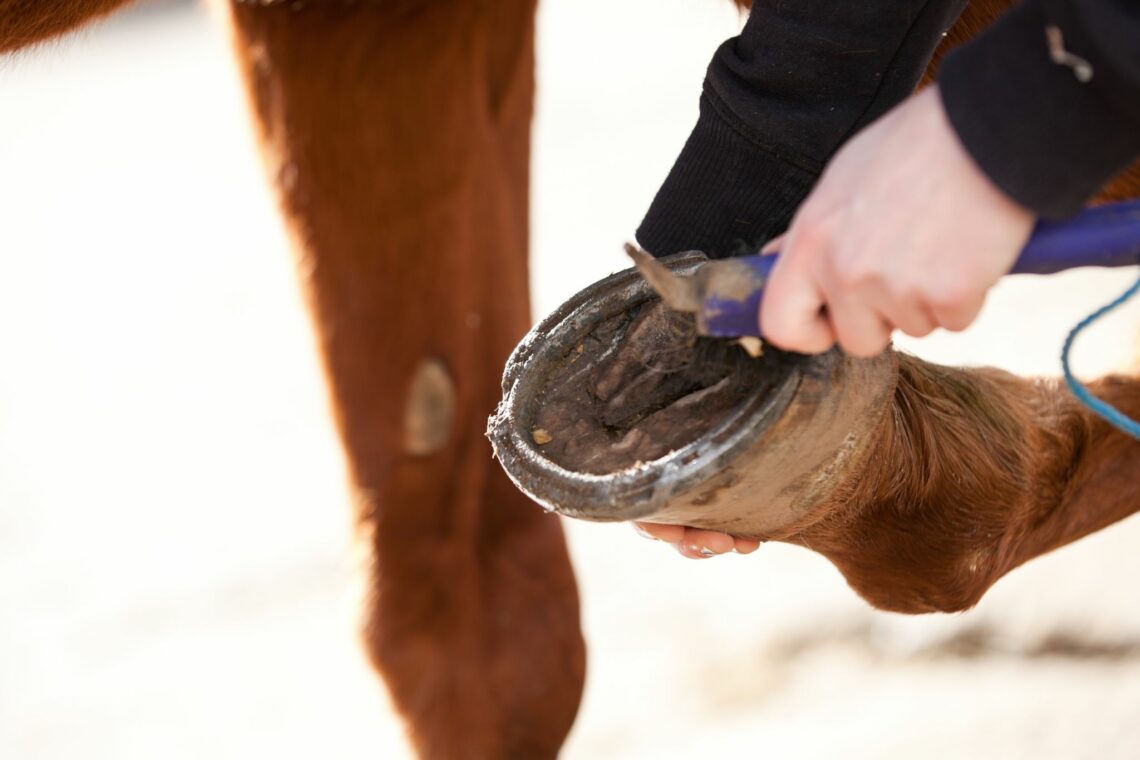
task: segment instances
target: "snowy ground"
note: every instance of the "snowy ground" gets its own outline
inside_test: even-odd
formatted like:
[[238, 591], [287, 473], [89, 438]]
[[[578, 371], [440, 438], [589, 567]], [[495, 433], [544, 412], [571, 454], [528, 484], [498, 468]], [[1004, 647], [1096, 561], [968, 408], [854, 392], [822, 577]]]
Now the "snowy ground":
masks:
[[[407, 754], [399, 730], [355, 643], [348, 514], [338, 451], [282, 234], [265, 191], [224, 37], [200, 8], [138, 11], [64, 42], [0, 64], [0, 711], [0, 756], [7, 758], [400, 758]], [[856, 599], [825, 560], [791, 548], [767, 545], [758, 555], [689, 563], [617, 526], [569, 525], [591, 651], [589, 685], [566, 758], [676, 758], [716, 753], [786, 758], [1132, 758], [1140, 756], [1140, 523], [1135, 519], [1019, 569], [967, 615], [913, 619], [873, 612]], [[541, 19], [540, 103], [535, 138], [534, 228], [536, 316], [623, 263], [620, 252], [689, 129], [705, 63], [716, 45], [739, 26], [735, 12], [714, 0], [546, 0]], [[928, 358], [1053, 374], [1064, 329], [1128, 282], [1133, 273], [1082, 272], [1001, 284], [975, 329], [905, 344]], [[1135, 353], [1140, 310], [1134, 307], [1091, 335], [1078, 353], [1080, 371], [1092, 375]]]

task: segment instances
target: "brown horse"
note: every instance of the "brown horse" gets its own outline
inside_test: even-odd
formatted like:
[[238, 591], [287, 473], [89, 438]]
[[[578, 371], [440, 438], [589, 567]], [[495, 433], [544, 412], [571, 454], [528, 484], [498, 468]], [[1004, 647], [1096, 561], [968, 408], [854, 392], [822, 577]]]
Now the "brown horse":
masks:
[[[497, 399], [502, 363], [530, 322], [527, 286], [529, 128], [532, 108], [534, 0], [361, 1], [306, 0], [299, 2], [238, 2], [228, 5], [237, 56], [249, 92], [267, 167], [300, 259], [350, 466], [359, 522], [373, 548], [365, 643], [425, 757], [554, 757], [576, 714], [584, 672], [577, 594], [560, 528], [512, 487], [492, 460], [482, 430]], [[897, 405], [876, 439], [911, 466], [902, 470], [868, 472], [853, 493], [836, 494], [823, 519], [801, 527], [802, 541], [829, 554], [872, 602], [913, 610], [967, 605], [1009, 566], [1118, 518], [1135, 502], [1136, 445], [1113, 436], [1047, 387], [1027, 396], [1023, 380], [947, 370], [943, 375], [903, 363]], [[991, 547], [965, 530], [979, 504], [946, 489], [956, 467], [970, 474], [979, 493], [998, 483], [1035, 490], [1017, 514], [1017, 529], [963, 586], [948, 585], [946, 602], [915, 586], [929, 563], [941, 563], [942, 538], [951, 531], [971, 550]], [[0, 53], [47, 39], [121, 7], [128, 0], [0, 0]], [[1032, 442], [1016, 465], [980, 456], [952, 464], [942, 439], [987, 441], [992, 431], [972, 416], [952, 427], [938, 410], [963, 385], [993, 393], [1003, 410], [1002, 436], [1025, 431]], [[950, 40], [963, 40], [1009, 3], [990, 2], [971, 5]], [[930, 498], [931, 510], [948, 510], [945, 520], [913, 521], [895, 506], [915, 493]], [[1134, 415], [1140, 405], [1134, 384], [1109, 380], [1103, 389]], [[1140, 182], [1135, 167], [1115, 197], [1136, 195]]]

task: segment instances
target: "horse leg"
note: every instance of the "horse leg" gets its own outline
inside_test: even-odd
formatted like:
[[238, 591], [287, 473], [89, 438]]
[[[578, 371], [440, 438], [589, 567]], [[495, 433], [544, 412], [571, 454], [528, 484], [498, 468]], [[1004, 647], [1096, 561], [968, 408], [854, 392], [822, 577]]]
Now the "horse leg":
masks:
[[559, 523], [519, 494], [493, 460], [483, 430], [500, 392], [498, 382], [505, 359], [529, 325], [526, 260], [529, 135], [533, 90], [533, 0], [462, 1], [445, 2], [233, 4], [233, 28], [240, 67], [248, 86], [266, 160], [294, 243], [328, 373], [337, 423], [346, 447], [359, 524], [372, 554], [365, 631], [366, 646], [424, 758], [554, 757], [571, 725], [585, 673], [576, 590]]
[[89, 22], [107, 15], [126, 4], [129, 0], [42, 0], [35, 2], [24, 0], [0, 0], [0, 54], [8, 52], [67, 33]]

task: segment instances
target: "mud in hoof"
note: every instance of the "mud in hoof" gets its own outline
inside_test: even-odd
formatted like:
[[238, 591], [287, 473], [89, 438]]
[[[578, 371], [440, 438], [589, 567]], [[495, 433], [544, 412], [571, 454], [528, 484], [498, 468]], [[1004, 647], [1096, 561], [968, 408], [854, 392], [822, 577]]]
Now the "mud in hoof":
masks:
[[[766, 537], [808, 514], [861, 460], [862, 445], [881, 418], [894, 384], [896, 362], [892, 353], [873, 360], [855, 360], [837, 351], [811, 356], [785, 353], [767, 345], [757, 358], [736, 341], [697, 336], [693, 318], [666, 308], [635, 268], [615, 274], [579, 292], [535, 327], [515, 348], [503, 374], [503, 398], [487, 424], [496, 459], [517, 487], [545, 508], [575, 518], [601, 521], [646, 520], [719, 530], [744, 537]], [[686, 276], [707, 259], [689, 252], [662, 261], [673, 272]]]
[[755, 359], [745, 348], [729, 340], [698, 336], [694, 316], [672, 311], [659, 301], [643, 302], [599, 323], [552, 368], [537, 401], [532, 436], [544, 456], [567, 470], [602, 475], [661, 458], [710, 432], [728, 415], [755, 396], [757, 391], [776, 387], [787, 373], [791, 357], [769, 346]]

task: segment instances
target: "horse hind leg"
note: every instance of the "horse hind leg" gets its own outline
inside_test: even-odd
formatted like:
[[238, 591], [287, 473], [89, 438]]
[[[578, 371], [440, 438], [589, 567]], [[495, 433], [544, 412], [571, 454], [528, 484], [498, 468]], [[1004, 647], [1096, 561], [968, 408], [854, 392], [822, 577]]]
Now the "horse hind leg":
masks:
[[264, 152], [297, 253], [318, 334], [371, 563], [365, 642], [424, 758], [554, 757], [570, 726], [580, 697], [584, 666], [575, 584], [558, 523], [519, 494], [500, 471], [483, 436], [487, 416], [497, 401], [502, 364], [529, 324], [526, 257], [529, 130], [533, 91], [533, 0], [496, 2], [233, 5], [232, 19], [239, 64], [249, 89]]

